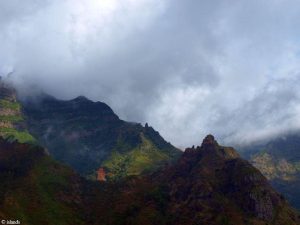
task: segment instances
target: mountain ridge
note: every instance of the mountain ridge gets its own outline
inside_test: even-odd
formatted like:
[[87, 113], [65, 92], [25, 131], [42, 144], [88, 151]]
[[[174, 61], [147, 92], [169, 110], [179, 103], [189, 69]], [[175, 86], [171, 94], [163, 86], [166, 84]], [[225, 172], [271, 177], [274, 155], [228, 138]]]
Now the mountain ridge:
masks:
[[0, 219], [8, 219], [17, 217], [24, 225], [54, 224], [71, 225], [78, 224], [94, 224], [119, 225], [123, 224], [138, 225], [190, 225], [197, 224], [218, 225], [222, 224], [257, 225], [296, 225], [300, 223], [300, 218], [296, 211], [290, 207], [283, 197], [273, 190], [261, 173], [246, 161], [241, 159], [233, 148], [220, 146], [210, 134], [204, 141], [202, 145], [195, 148], [188, 148], [175, 163], [149, 174], [130, 177], [114, 182], [105, 182], [89, 181], [81, 177], [69, 167], [62, 165], [51, 158], [44, 149], [35, 145], [8, 141], [0, 137], [0, 177], [2, 182], [0, 186]]
[[[240, 158], [238, 154], [233, 148], [220, 146], [210, 134], [204, 141], [202, 145], [195, 148], [187, 148], [177, 162], [147, 176], [130, 178], [125, 183], [115, 184], [114, 189], [117, 193], [111, 193], [109, 197], [101, 195], [96, 197], [98, 204], [95, 208], [95, 215], [101, 216], [110, 215], [114, 220], [104, 220], [104, 224], [145, 224], [149, 225], [160, 224], [184, 225], [201, 224], [218, 225], [223, 224], [282, 225], [296, 225], [300, 223], [299, 216], [296, 211], [289, 206], [285, 199], [272, 188], [265, 177], [247, 161]], [[109, 211], [104, 207], [109, 206]]]
[[[219, 145], [212, 134], [205, 137], [200, 146], [188, 148], [183, 153], [167, 142], [151, 126], [123, 121], [106, 104], [99, 102], [95, 103], [81, 96], [71, 100], [63, 101], [47, 95], [45, 98], [35, 99], [19, 102], [13, 98], [8, 103], [18, 103], [17, 113], [21, 114], [24, 131], [29, 132], [36, 138], [36, 142], [19, 143], [19, 139], [14, 136], [0, 137], [0, 176], [2, 180], [0, 187], [0, 217], [9, 218], [17, 215], [25, 224], [94, 224], [119, 225], [123, 224], [138, 225], [190, 225], [197, 224], [220, 225], [236, 225], [296, 225], [300, 223], [300, 216], [287, 202], [284, 197], [276, 192], [261, 173], [247, 161], [242, 159], [234, 148]], [[0, 109], [5, 112], [9, 106], [2, 104]], [[98, 170], [98, 176], [103, 182], [95, 181]], [[19, 121], [11, 120], [11, 125]], [[42, 144], [46, 149], [37, 145]]]
[[[150, 171], [166, 163], [170, 163], [180, 155], [181, 151], [176, 148], [162, 138], [158, 132], [148, 125], [143, 126], [139, 123], [127, 122], [119, 118], [107, 104], [100, 102], [94, 102], [82, 96], [69, 100], [60, 100], [48, 95], [44, 95], [40, 98], [32, 98], [22, 99], [23, 112], [26, 118], [27, 125], [30, 132], [54, 157], [60, 161], [70, 165], [83, 175], [96, 178], [95, 172], [101, 167], [106, 167], [107, 173], [112, 179], [116, 179], [131, 175], [138, 175], [147, 171]], [[137, 159], [140, 161], [140, 165], [136, 165]], [[145, 170], [141, 167], [145, 166]]]

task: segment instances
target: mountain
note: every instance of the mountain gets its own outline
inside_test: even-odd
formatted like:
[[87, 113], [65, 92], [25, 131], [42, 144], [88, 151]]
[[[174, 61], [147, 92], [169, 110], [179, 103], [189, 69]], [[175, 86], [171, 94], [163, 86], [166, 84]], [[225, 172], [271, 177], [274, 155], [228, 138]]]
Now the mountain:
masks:
[[255, 167], [259, 169], [269, 180], [276, 190], [284, 194], [294, 207], [300, 209], [300, 136], [298, 133], [294, 133], [279, 137], [269, 141], [264, 144], [248, 146], [247, 149], [244, 149], [245, 155]]
[[81, 193], [83, 189], [82, 180], [74, 171], [69, 168], [58, 163], [49, 156], [43, 148], [27, 143], [22, 144], [15, 141], [11, 141], [0, 138], [0, 219], [11, 220], [18, 220], [25, 225], [36, 225], [41, 224], [50, 225], [57, 224], [64, 225], [83, 224], [82, 211], [83, 202], [81, 197]]
[[18, 220], [25, 225], [55, 224], [68, 225], [80, 224], [133, 225], [190, 225], [195, 224], [218, 225], [234, 224], [271, 225], [295, 225], [300, 224], [299, 216], [277, 192], [269, 185], [267, 180], [261, 173], [245, 160], [241, 159], [234, 149], [219, 145], [210, 134], [204, 140], [200, 148], [188, 148], [176, 163], [153, 173], [142, 176], [129, 177], [115, 182], [107, 182], [89, 181], [82, 178], [70, 168], [59, 163], [50, 157], [44, 149], [35, 145], [13, 142], [0, 138], [0, 220]]
[[[28, 98], [20, 103], [12, 86], [0, 82], [0, 196], [0, 219], [20, 219], [23, 224], [80, 224], [104, 224], [108, 225], [127, 224], [160, 224], [165, 225], [212, 224], [253, 224], [286, 225], [300, 224], [299, 215], [291, 208], [282, 195], [278, 194], [269, 184], [267, 180], [256, 168], [241, 158], [233, 148], [220, 146], [211, 134], [206, 137], [201, 146], [186, 149], [183, 154], [160, 136], [151, 126], [123, 121], [104, 103], [91, 101], [84, 97], [79, 97], [66, 102], [47, 95], [36, 98]], [[295, 169], [298, 162], [294, 155], [285, 160], [295, 163]], [[279, 148], [277, 157], [281, 157], [280, 148], [286, 146], [275, 142], [274, 146]]]
[[17, 100], [17, 96], [16, 92], [12, 86], [4, 82], [2, 82], [0, 77], [0, 136], [12, 139], [16, 139], [20, 142], [35, 142], [35, 139], [29, 133], [26, 128], [25, 121], [23, 115], [21, 111], [21, 104]]
[[276, 192], [269, 184], [266, 178], [248, 162], [240, 158], [236, 151], [232, 148], [220, 146], [214, 139], [213, 135], [208, 135], [199, 148], [187, 148], [177, 163], [148, 176], [130, 178], [125, 182], [115, 184], [111, 187], [106, 187], [106, 192], [100, 193], [94, 197], [93, 210], [94, 216], [100, 219], [97, 224], [125, 224], [136, 225], [140, 224], [147, 225], [167, 224], [178, 225], [207, 224], [207, 225], [234, 224], [293, 225], [300, 224], [300, 218], [296, 211], [290, 207], [284, 197]]
[[63, 101], [47, 95], [44, 95], [38, 98], [28, 98], [22, 101], [23, 112], [29, 131], [41, 145], [48, 149], [49, 153], [56, 159], [69, 165], [81, 174], [92, 178], [96, 177], [96, 171], [103, 167], [108, 178], [114, 180], [126, 177], [132, 175], [137, 175], [154, 170], [177, 159], [182, 152], [161, 138], [160, 134], [147, 124], [143, 126], [140, 124], [127, 122], [120, 119], [112, 110], [109, 106], [101, 102], [93, 102], [82, 96], [68, 101]]

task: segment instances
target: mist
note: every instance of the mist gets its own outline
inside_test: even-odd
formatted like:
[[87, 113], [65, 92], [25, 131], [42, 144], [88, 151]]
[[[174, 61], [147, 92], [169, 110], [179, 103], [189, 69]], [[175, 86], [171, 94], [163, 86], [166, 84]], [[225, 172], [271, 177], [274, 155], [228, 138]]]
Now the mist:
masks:
[[0, 74], [4, 77], [11, 73], [9, 78], [24, 93], [30, 94], [33, 87], [38, 88], [61, 99], [70, 99], [82, 94], [93, 100], [105, 102], [124, 120], [148, 123], [161, 133], [164, 138], [177, 146], [182, 147], [199, 144], [206, 134], [213, 133], [221, 143], [236, 144], [244, 144], [298, 130], [300, 126], [300, 2], [295, 0], [270, 0], [262, 1], [230, 0], [226, 1], [168, 0], [57, 0], [50, 1], [41, 0], [12, 0], [0, 2]]

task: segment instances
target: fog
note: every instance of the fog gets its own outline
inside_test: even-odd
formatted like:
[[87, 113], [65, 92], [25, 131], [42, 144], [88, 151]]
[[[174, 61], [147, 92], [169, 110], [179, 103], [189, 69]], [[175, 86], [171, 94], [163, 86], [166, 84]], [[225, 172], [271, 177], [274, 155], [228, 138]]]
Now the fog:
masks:
[[226, 1], [218, 0], [87, 0], [27, 0], [0, 1], [0, 74], [4, 77], [11, 73], [9, 78], [25, 94], [30, 94], [35, 87], [62, 99], [70, 99], [82, 94], [93, 100], [107, 103], [122, 119], [144, 123], [147, 122], [162, 134], [165, 139], [180, 147], [200, 144], [203, 137], [212, 132], [221, 142], [231, 144], [243, 144], [300, 129], [300, 41], [300, 2], [295, 0], [268, 0], [262, 1], [230, 0]]

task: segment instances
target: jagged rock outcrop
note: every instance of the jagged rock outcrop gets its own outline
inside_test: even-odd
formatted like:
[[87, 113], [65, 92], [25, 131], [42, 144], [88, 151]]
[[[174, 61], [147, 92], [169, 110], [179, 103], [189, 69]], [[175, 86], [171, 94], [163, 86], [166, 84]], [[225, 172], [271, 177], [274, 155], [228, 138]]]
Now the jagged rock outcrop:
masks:
[[[245, 215], [251, 215], [255, 218], [270, 222], [272, 222], [276, 215], [277, 207], [287, 205], [286, 201], [277, 193], [272, 189], [267, 180], [261, 173], [246, 161], [241, 159], [236, 151], [232, 148], [219, 146], [212, 135], [208, 135], [204, 140], [201, 146], [194, 149], [188, 149], [179, 161], [178, 165], [171, 169], [167, 176], [163, 178], [173, 182], [172, 178], [176, 179], [175, 184], [172, 188], [180, 197], [190, 201], [196, 200], [194, 204], [203, 204], [199, 199], [203, 199], [209, 205], [220, 195], [225, 199], [244, 211]], [[183, 190], [194, 189], [202, 190], [198, 194], [191, 192], [184, 196], [181, 193], [182, 188]], [[176, 182], [181, 179], [185, 179], [185, 182]], [[186, 177], [181, 176], [182, 173], [186, 173]]]
[[105, 182], [106, 180], [106, 174], [105, 169], [101, 167], [101, 168], [98, 169], [97, 174], [97, 180], [101, 182]]
[[203, 141], [202, 145], [195, 148], [188, 148], [180, 158], [177, 163], [153, 174], [142, 178], [135, 178], [128, 181], [120, 187], [114, 187], [119, 194], [111, 197], [109, 203], [98, 199], [99, 210], [104, 210], [104, 212], [98, 211], [100, 218], [108, 212], [103, 209], [105, 205], [110, 204], [110, 209], [116, 213], [111, 216], [119, 219], [109, 221], [104, 221], [108, 224], [162, 224], [183, 225], [204, 224], [209, 225], [232, 224], [246, 225], [247, 224], [258, 225], [262, 224], [267, 225], [296, 225], [300, 224], [299, 216], [295, 210], [290, 207], [286, 200], [271, 187], [266, 179], [259, 171], [246, 161], [240, 158], [237, 152], [232, 148], [220, 146], [216, 141], [212, 135], [208, 135]]

